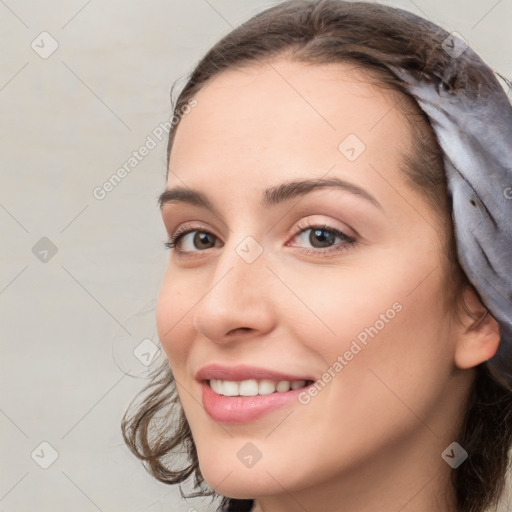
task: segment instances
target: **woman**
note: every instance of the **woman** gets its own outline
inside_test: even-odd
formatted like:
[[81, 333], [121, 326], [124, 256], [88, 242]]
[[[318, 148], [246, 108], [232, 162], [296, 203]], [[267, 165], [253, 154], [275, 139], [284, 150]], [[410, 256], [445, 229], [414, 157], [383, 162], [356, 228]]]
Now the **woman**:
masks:
[[[510, 201], [505, 190], [511, 179], [512, 111], [505, 94], [492, 72], [464, 43], [428, 21], [398, 9], [360, 2], [293, 0], [265, 10], [220, 40], [195, 68], [176, 102], [175, 113], [181, 121], [170, 132], [168, 181], [159, 201], [171, 252], [157, 307], [157, 330], [168, 361], [154, 376], [144, 401], [123, 419], [124, 440], [160, 481], [176, 484], [193, 475], [198, 494], [223, 497], [219, 510], [266, 512], [297, 511], [483, 511], [496, 504], [502, 492], [512, 437], [511, 360]], [[186, 463], [177, 455], [186, 451]]]

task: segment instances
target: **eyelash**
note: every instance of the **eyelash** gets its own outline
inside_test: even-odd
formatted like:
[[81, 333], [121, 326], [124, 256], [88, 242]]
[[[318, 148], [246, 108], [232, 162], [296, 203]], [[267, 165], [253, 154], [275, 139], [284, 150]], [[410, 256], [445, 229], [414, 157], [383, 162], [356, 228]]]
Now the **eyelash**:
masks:
[[[342, 239], [344, 241], [325, 249], [319, 249], [299, 248], [299, 252], [306, 254], [324, 255], [328, 253], [344, 251], [356, 245], [357, 241], [353, 238], [341, 231], [328, 225], [307, 224], [302, 226], [298, 225], [295, 233], [292, 239], [294, 239], [308, 230], [319, 230], [326, 231]], [[197, 232], [205, 233], [215, 237], [214, 233], [195, 227], [189, 228], [178, 228], [174, 234], [170, 237], [168, 241], [164, 242], [164, 246], [168, 249], [174, 249], [177, 245], [182, 237], [190, 233]], [[186, 251], [182, 254], [190, 253], [192, 251]], [[205, 251], [193, 251], [201, 253]]]

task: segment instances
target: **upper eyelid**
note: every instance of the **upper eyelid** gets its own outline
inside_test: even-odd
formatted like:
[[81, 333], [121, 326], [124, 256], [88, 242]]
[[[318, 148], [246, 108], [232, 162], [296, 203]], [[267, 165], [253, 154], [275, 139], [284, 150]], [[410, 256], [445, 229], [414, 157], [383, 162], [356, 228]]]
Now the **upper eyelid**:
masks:
[[[302, 218], [298, 221], [294, 222], [294, 225], [298, 227], [314, 227], [321, 225], [344, 232], [348, 236], [360, 236], [357, 230], [348, 226], [345, 222], [337, 221], [343, 224], [343, 227], [338, 227], [332, 224], [333, 220], [328, 221], [324, 220], [311, 220], [311, 217], [332, 217], [332, 214], [308, 214], [309, 208], [301, 208], [295, 213], [298, 215], [307, 217], [307, 219]], [[205, 228], [201, 226], [194, 225], [194, 223], [200, 221], [188, 221], [180, 224], [175, 229], [168, 229], [168, 231], [174, 233], [180, 229], [183, 224], [191, 224], [193, 225], [186, 228], [184, 230], [191, 229], [207, 231], [215, 234], [214, 230], [209, 227]], [[164, 216], [163, 220], [165, 226], [169, 226], [170, 222]], [[276, 225], [275, 223], [269, 231], [273, 230]], [[228, 226], [228, 232], [232, 231]], [[280, 223], [285, 219], [282, 219], [278, 222]]]
[[[324, 227], [325, 229], [329, 229], [333, 230], [340, 231], [348, 236], [350, 236], [346, 228], [340, 228], [329, 224], [328, 222], [322, 221], [314, 222], [316, 221], [307, 221], [307, 224], [303, 225], [299, 224], [295, 224], [295, 229], [291, 230], [291, 234], [295, 236], [300, 233], [309, 229], [317, 228], [320, 226]], [[186, 227], [181, 228], [180, 226], [174, 230], [173, 235], [176, 236], [176, 234], [181, 235], [188, 234], [193, 231], [206, 232], [212, 234], [218, 238], [221, 238], [215, 234], [214, 230], [200, 226], [191, 225]]]

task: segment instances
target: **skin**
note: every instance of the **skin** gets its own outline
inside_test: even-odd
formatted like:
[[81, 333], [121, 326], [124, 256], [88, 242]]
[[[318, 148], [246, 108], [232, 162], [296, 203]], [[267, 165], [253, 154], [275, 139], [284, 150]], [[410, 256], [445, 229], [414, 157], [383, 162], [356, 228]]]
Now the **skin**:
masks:
[[[411, 148], [411, 132], [392, 92], [371, 84], [360, 72], [345, 64], [307, 66], [280, 57], [270, 64], [223, 72], [197, 94], [197, 106], [181, 120], [172, 149], [167, 187], [184, 186], [204, 192], [217, 210], [176, 202], [164, 204], [161, 213], [169, 236], [181, 226], [211, 233], [209, 248], [193, 243], [194, 233], [185, 236], [171, 252], [158, 301], [157, 324], [161, 342], [169, 360], [198, 452], [200, 468], [207, 483], [223, 496], [255, 499], [257, 512], [365, 512], [454, 511], [449, 480], [452, 469], [440, 455], [453, 440], [475, 366], [495, 354], [499, 339], [498, 325], [490, 315], [472, 331], [470, 316], [458, 321], [441, 304], [447, 290], [441, 242], [447, 228], [418, 191], [409, 186], [400, 167], [403, 153]], [[200, 384], [194, 380], [195, 371], [209, 363], [232, 365], [244, 363], [299, 375], [310, 374], [319, 379], [364, 329], [373, 325], [397, 302], [403, 307], [306, 406], [296, 402], [247, 424], [220, 424], [209, 418], [202, 405]], [[381, 205], [380, 209], [360, 196], [337, 188], [320, 189], [271, 207], [261, 205], [262, 190], [291, 180], [336, 177], [365, 188]], [[336, 236], [328, 253], [312, 230], [296, 234], [314, 224], [328, 225], [357, 239], [352, 247]], [[249, 235], [262, 247], [263, 253], [250, 265], [239, 256], [235, 248]], [[355, 134], [367, 148], [352, 162], [337, 149], [348, 134]], [[236, 456], [247, 442], [254, 443], [263, 457], [249, 469]], [[465, 301], [476, 318], [486, 310], [468, 287]]]

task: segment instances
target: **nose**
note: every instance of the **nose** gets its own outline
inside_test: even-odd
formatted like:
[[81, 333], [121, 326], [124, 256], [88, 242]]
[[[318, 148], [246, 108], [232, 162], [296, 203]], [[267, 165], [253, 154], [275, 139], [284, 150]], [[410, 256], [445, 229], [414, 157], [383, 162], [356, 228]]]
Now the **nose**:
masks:
[[244, 247], [243, 242], [237, 246], [225, 244], [222, 248], [210, 277], [204, 288], [204, 295], [196, 305], [193, 315], [193, 325], [196, 331], [216, 343], [228, 343], [237, 339], [258, 337], [271, 331], [275, 327], [277, 307], [274, 302], [276, 295], [272, 290], [272, 281], [273, 275], [266, 265], [265, 250], [252, 262], [240, 249]]

